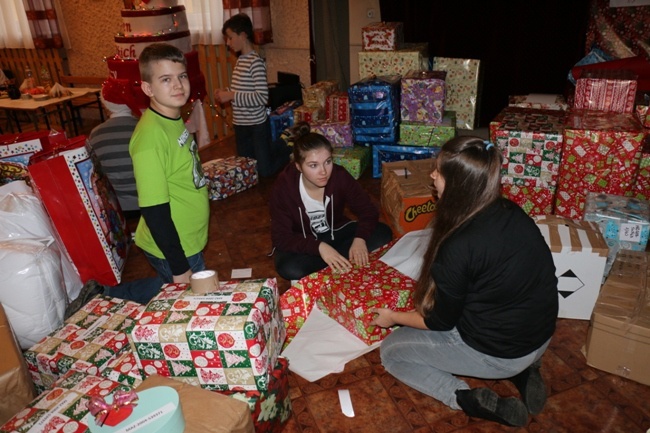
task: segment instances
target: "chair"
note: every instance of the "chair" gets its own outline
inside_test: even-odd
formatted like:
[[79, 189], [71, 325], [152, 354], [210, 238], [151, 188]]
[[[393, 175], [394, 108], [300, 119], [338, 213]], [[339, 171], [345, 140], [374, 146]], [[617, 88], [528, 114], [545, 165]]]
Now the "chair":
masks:
[[[100, 121], [104, 123], [104, 109], [100, 99], [99, 93], [73, 99], [69, 102], [69, 106], [75, 131], [77, 134], [78, 126], [84, 122], [81, 116], [81, 109], [89, 107], [90, 108], [97, 108], [99, 111]], [[64, 75], [60, 77], [61, 84], [66, 87], [75, 87], [75, 85], [82, 87], [100, 87], [105, 80], [106, 79], [101, 77], [75, 76]]]

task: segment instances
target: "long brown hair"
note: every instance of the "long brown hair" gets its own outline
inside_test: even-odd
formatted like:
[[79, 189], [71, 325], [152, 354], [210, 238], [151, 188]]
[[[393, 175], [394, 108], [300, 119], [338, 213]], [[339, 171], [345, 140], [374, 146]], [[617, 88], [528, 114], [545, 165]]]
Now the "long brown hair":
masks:
[[444, 144], [436, 162], [436, 168], [445, 182], [444, 190], [437, 204], [437, 210], [432, 225], [433, 231], [429, 246], [425, 254], [423, 264], [414, 295], [414, 301], [417, 311], [424, 316], [433, 308], [435, 286], [435, 282], [430, 270], [442, 243], [462, 225], [500, 197], [500, 185], [501, 153], [493, 144], [477, 137], [461, 136], [453, 139]]
[[289, 131], [290, 138], [293, 142], [293, 161], [301, 165], [304, 162], [307, 152], [323, 148], [327, 149], [331, 154], [333, 151], [333, 147], [330, 141], [324, 136], [318, 133], [310, 132], [310, 125], [306, 122], [299, 122], [290, 128]]

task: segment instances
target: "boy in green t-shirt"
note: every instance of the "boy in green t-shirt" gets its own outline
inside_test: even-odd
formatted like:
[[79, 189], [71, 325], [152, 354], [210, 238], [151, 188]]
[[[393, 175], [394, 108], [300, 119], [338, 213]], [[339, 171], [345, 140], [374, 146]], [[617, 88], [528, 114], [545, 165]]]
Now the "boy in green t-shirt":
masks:
[[181, 115], [181, 109], [186, 103], [190, 94], [190, 86], [185, 57], [179, 49], [169, 44], [155, 43], [145, 48], [139, 58], [142, 91], [150, 98], [150, 106], [143, 114], [130, 141], [129, 152], [132, 158], [140, 208], [142, 216], [136, 229], [135, 242], [143, 251], [164, 282], [189, 283], [191, 274], [205, 268], [202, 252], [207, 242], [209, 213], [209, 202], [206, 184], [198, 154], [198, 147], [192, 134], [188, 133]]

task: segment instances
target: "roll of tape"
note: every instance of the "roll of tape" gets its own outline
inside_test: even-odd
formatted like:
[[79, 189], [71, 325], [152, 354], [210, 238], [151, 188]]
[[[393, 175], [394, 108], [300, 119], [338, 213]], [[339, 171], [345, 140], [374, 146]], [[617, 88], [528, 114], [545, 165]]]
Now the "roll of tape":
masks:
[[203, 294], [217, 291], [219, 288], [219, 284], [218, 275], [216, 271], [212, 270], [206, 270], [194, 273], [193, 273], [190, 280], [191, 288], [192, 292], [196, 294]]

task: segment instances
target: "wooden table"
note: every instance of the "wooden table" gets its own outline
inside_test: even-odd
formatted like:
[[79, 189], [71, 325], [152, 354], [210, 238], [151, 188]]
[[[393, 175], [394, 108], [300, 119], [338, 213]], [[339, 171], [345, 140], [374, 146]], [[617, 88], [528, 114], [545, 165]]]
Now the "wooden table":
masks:
[[71, 95], [54, 98], [49, 98], [44, 100], [24, 99], [18, 99], [14, 100], [7, 98], [0, 99], [0, 109], [5, 109], [9, 115], [15, 122], [20, 133], [21, 131], [19, 121], [17, 116], [19, 112], [26, 112], [29, 116], [37, 130], [39, 129], [39, 116], [43, 116], [47, 128], [50, 129], [49, 114], [57, 114], [61, 127], [65, 128], [65, 125], [72, 125], [71, 136], [78, 136], [78, 128], [71, 111], [71, 106], [70, 101], [75, 99], [92, 93], [97, 94], [102, 90], [99, 88], [86, 88], [77, 87], [68, 89], [73, 93]]

